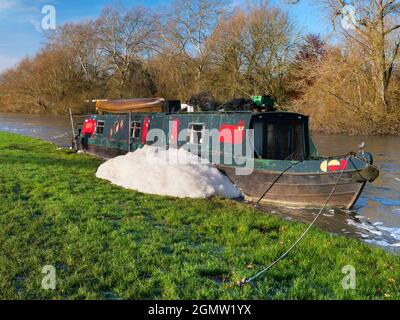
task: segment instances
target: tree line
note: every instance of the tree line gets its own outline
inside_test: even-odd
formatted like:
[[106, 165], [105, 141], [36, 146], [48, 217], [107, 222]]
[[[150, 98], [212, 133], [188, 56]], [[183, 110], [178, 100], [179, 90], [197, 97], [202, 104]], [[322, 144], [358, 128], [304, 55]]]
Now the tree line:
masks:
[[0, 112], [67, 113], [69, 107], [77, 113], [89, 112], [93, 107], [89, 100], [160, 96], [169, 99], [179, 99], [186, 103], [193, 95], [204, 94], [221, 103], [236, 98], [267, 94], [274, 98], [278, 108], [310, 115], [313, 128], [322, 131], [373, 134], [400, 134], [400, 90], [399, 53], [400, 41], [400, 0], [360, 0], [353, 3], [354, 15], [343, 0], [313, 0], [316, 10], [325, 10], [328, 23], [332, 23], [334, 40], [323, 39], [318, 35], [304, 34], [281, 8], [270, 5], [267, 1], [251, 2], [244, 6], [235, 8], [224, 0], [176, 0], [166, 7], [161, 7], [155, 12], [139, 6], [127, 9], [116, 6], [106, 8], [96, 20], [65, 24], [47, 35], [47, 43], [36, 56], [24, 59], [14, 68], [0, 75]]

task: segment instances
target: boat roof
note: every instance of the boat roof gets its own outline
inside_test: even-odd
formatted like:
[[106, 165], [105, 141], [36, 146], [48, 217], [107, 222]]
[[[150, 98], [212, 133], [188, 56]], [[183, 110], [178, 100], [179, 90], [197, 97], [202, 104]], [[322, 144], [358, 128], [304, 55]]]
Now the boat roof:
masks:
[[284, 116], [290, 117], [294, 117], [309, 118], [309, 117], [303, 114], [298, 113], [294, 112], [282, 111], [270, 111], [266, 112], [255, 113], [251, 112], [254, 116], [259, 116], [278, 117], [286, 117]]
[[[303, 114], [292, 112], [283, 111], [279, 111], [257, 112], [255, 113], [251, 111], [210, 111], [188, 112], [167, 112], [141, 111], [137, 113], [155, 114], [168, 115], [176, 115], [178, 116], [191, 115], [243, 115], [253, 117], [287, 117], [293, 118], [295, 117], [308, 118], [310, 117]], [[118, 113], [122, 114], [127, 113], [122, 111], [120, 112], [111, 112], [118, 115]], [[134, 113], [137, 111], [131, 111]]]

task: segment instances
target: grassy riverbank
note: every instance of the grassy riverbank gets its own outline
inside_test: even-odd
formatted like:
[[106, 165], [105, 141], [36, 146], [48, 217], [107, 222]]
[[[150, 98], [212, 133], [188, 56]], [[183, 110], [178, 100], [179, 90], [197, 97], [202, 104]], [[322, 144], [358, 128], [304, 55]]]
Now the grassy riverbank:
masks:
[[[371, 247], [356, 241], [313, 230], [290, 256], [253, 285], [240, 288], [232, 284], [246, 276], [250, 276], [262, 266], [269, 263], [290, 246], [305, 229], [305, 225], [285, 221], [279, 218], [255, 211], [242, 204], [220, 199], [204, 200], [183, 200], [147, 195], [122, 189], [95, 178], [96, 170], [101, 161], [88, 156], [72, 154], [65, 150], [57, 150], [56, 146], [29, 138], [0, 132], [0, 299], [35, 299], [39, 298], [72, 299], [146, 299], [150, 298], [205, 299], [269, 299], [273, 298], [306, 299], [337, 299], [350, 298], [373, 299], [400, 299], [400, 257], [385, 252], [379, 248]], [[57, 287], [54, 292], [41, 289], [42, 269], [44, 265], [53, 265], [57, 271]], [[347, 265], [355, 266], [357, 274], [357, 290], [342, 290], [342, 268]]]

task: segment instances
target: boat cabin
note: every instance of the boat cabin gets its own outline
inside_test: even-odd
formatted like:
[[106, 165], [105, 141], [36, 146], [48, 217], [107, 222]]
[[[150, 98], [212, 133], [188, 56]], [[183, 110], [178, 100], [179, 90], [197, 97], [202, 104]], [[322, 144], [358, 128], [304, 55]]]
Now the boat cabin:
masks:
[[[135, 99], [97, 103], [98, 114], [87, 117], [80, 132], [82, 147], [90, 152], [109, 157], [135, 150], [143, 145], [156, 143], [180, 147], [188, 144], [192, 146], [191, 151], [210, 150], [215, 141], [211, 141], [211, 133], [217, 133], [219, 146], [222, 153], [231, 152], [233, 145], [242, 144], [244, 151], [246, 142], [245, 133], [247, 129], [254, 129], [254, 139], [249, 140], [253, 145], [255, 159], [288, 160], [304, 160], [309, 158], [313, 152], [310, 148], [310, 141], [308, 127], [308, 117], [297, 113], [281, 112], [273, 112], [254, 113], [250, 111], [220, 112], [179, 112], [179, 105], [176, 101], [168, 102], [162, 99]], [[153, 137], [150, 133], [150, 129], [159, 129], [165, 133], [165, 137]]]

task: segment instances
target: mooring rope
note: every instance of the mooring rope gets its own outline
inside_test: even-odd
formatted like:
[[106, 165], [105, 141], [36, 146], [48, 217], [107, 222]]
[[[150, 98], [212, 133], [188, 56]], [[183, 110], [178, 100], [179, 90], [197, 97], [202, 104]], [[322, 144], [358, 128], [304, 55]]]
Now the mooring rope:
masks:
[[[272, 263], [268, 266], [250, 278], [244, 278], [240, 283], [241, 286], [245, 284], [249, 284], [261, 276], [265, 273], [272, 268], [282, 260], [298, 245], [311, 229], [318, 219], [326, 207], [333, 196], [346, 168], [343, 166], [339, 177], [331, 192], [324, 205], [320, 210], [314, 219], [303, 233], [297, 240], [288, 250]], [[345, 157], [347, 161], [349, 159], [353, 156], [348, 154]], [[290, 168], [286, 169], [286, 173], [287, 172]], [[281, 173], [280, 177], [283, 175]], [[293, 164], [293, 166], [297, 164]], [[268, 191], [264, 195], [265, 195]]]

